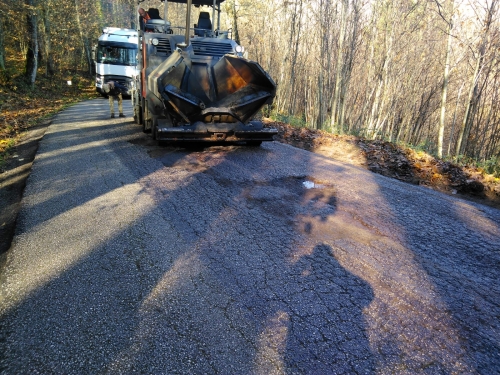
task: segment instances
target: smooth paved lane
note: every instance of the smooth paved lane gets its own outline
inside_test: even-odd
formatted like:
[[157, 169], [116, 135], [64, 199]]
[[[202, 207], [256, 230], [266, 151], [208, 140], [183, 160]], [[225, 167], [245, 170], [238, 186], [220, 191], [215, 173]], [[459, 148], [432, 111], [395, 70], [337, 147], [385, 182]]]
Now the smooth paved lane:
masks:
[[[1, 371], [6, 374], [390, 374], [500, 374], [500, 211], [388, 179], [308, 152], [277, 143], [265, 143], [259, 149], [236, 146], [189, 150], [155, 146], [130, 119], [109, 119], [107, 100], [100, 99], [77, 104], [56, 117], [41, 143], [23, 199], [16, 236], [1, 275]], [[131, 115], [131, 105], [126, 101], [126, 115]]]

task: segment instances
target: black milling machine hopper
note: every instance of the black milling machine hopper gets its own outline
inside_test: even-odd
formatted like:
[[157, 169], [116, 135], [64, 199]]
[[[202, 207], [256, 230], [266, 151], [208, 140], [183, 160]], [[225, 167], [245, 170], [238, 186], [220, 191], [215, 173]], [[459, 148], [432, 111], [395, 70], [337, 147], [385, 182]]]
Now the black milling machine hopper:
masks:
[[211, 6], [214, 23], [216, 15], [220, 26], [220, 3], [225, 0], [171, 0], [170, 2], [183, 3], [187, 5], [186, 25], [178, 27], [171, 26], [167, 19], [166, 1], [164, 19], [153, 19], [146, 22], [143, 30], [139, 31], [141, 45], [139, 60], [140, 75], [137, 79], [136, 93], [133, 97], [134, 115], [137, 121], [142, 123], [144, 131], [151, 131], [156, 140], [165, 141], [245, 141], [249, 144], [256, 145], [263, 141], [271, 141], [278, 131], [263, 126], [262, 122], [252, 120], [262, 107], [273, 102], [276, 92], [276, 84], [258, 63], [244, 58], [241, 46], [231, 39], [231, 31], [222, 31], [210, 22], [210, 12], [200, 11], [198, 23], [190, 27], [191, 6]]

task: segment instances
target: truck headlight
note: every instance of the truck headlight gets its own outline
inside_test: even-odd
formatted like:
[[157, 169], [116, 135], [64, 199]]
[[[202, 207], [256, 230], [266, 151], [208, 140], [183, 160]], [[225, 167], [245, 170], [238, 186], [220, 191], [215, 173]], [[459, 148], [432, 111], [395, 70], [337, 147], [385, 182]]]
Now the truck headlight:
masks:
[[159, 40], [157, 38], [153, 38], [151, 41], [154, 46], [157, 46], [159, 44]]

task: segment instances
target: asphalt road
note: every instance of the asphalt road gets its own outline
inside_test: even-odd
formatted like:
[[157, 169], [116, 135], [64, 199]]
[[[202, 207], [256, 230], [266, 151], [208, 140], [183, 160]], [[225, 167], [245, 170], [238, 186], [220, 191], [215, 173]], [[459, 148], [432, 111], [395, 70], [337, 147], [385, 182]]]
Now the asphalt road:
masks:
[[259, 149], [236, 146], [190, 150], [156, 146], [132, 120], [130, 102], [125, 102], [127, 118], [109, 119], [107, 100], [98, 99], [73, 106], [56, 117], [43, 137], [24, 194], [14, 240], [1, 274], [1, 306], [0, 369], [2, 374], [500, 374], [500, 211], [390, 179], [283, 144], [266, 142]]

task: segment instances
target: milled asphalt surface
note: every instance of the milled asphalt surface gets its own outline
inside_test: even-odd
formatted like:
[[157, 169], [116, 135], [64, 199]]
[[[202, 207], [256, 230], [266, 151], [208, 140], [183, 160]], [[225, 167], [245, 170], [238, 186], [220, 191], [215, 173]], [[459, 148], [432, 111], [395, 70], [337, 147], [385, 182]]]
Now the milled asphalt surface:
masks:
[[[42, 139], [24, 195], [14, 240], [1, 274], [1, 306], [0, 369], [2, 374], [500, 374], [500, 211], [406, 184], [279, 143], [264, 143], [259, 149], [236, 146], [190, 150], [156, 146], [131, 119], [109, 119], [107, 100], [97, 99], [71, 107], [56, 117]], [[131, 115], [130, 103], [125, 101], [126, 115]]]

